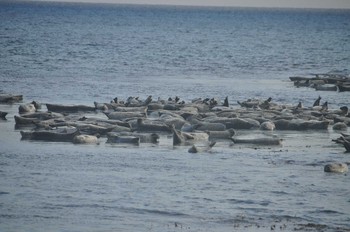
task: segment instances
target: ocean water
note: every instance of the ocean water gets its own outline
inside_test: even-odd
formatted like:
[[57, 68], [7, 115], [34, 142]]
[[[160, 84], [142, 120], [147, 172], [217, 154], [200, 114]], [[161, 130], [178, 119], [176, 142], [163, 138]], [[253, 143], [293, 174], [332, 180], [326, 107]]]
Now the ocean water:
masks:
[[[98, 102], [108, 102], [115, 97], [122, 99], [132, 96], [163, 98], [178, 96], [187, 101], [199, 97], [215, 97], [223, 100], [227, 95], [232, 105], [249, 98], [272, 98], [276, 103], [297, 104], [300, 100], [308, 107], [320, 94], [332, 109], [344, 105], [350, 106], [350, 93], [320, 92], [305, 88], [295, 88], [287, 77], [320, 73], [338, 73], [349, 75], [350, 57], [350, 10], [223, 8], [64, 3], [12, 2], [0, 2], [0, 93], [24, 94], [24, 102], [35, 100], [44, 103], [91, 104]], [[323, 172], [323, 166], [330, 161], [349, 162], [350, 158], [343, 148], [330, 141], [339, 135], [332, 130], [322, 133], [311, 131], [299, 133], [278, 131], [272, 132], [285, 140], [282, 148], [258, 148], [246, 146], [233, 146], [220, 142], [211, 153], [189, 154], [186, 147], [173, 148], [166, 136], [158, 145], [143, 145], [136, 147], [106, 145], [104, 140], [97, 146], [80, 146], [63, 143], [21, 142], [19, 131], [15, 129], [13, 116], [17, 114], [18, 104], [0, 106], [0, 111], [9, 112], [8, 121], [0, 121], [0, 231], [267, 231], [271, 229], [289, 231], [296, 229], [318, 231], [350, 230], [350, 200], [349, 175], [331, 175]], [[252, 131], [238, 131], [249, 135]]]

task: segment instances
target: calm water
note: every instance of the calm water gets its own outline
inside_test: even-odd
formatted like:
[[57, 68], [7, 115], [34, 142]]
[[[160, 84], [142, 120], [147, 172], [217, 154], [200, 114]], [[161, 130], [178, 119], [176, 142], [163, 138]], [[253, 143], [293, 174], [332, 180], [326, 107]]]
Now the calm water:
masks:
[[[301, 99], [308, 106], [320, 95], [334, 108], [350, 103], [350, 93], [321, 92], [295, 87], [288, 80], [288, 76], [330, 72], [350, 74], [350, 11], [222, 8], [209, 8], [43, 3], [0, 3], [0, 92], [24, 94], [25, 102], [35, 100], [54, 103], [82, 103], [92, 105], [93, 101], [107, 102], [116, 97], [124, 99], [131, 95], [143, 98], [149, 95], [165, 98], [177, 95], [186, 100], [198, 97], [215, 97], [222, 99], [227, 95], [232, 103], [252, 97], [265, 98], [272, 96], [275, 102], [295, 104]], [[17, 114], [18, 105], [0, 105], [0, 110], [9, 112], [8, 121], [0, 121], [0, 231], [261, 231], [269, 230], [273, 225], [286, 231], [300, 228], [300, 224], [326, 225], [317, 228], [331, 231], [338, 227], [350, 229], [350, 200], [349, 175], [330, 175], [323, 172], [323, 165], [331, 161], [349, 162], [350, 158], [341, 147], [329, 141], [339, 135], [331, 130], [326, 133], [306, 132], [273, 132], [285, 140], [283, 147], [255, 149], [251, 147], [230, 146], [225, 143], [218, 144], [210, 154], [188, 154], [187, 147], [173, 148], [168, 137], [164, 137], [158, 146], [142, 145], [138, 148], [106, 145], [104, 139], [98, 146], [79, 146], [63, 143], [20, 142], [19, 131], [15, 130], [13, 115]]]

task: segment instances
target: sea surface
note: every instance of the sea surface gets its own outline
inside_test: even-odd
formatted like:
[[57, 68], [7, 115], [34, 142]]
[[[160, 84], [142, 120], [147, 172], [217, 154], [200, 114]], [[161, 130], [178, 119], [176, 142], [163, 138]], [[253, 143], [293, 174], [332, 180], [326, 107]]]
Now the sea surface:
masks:
[[[116, 97], [123, 100], [130, 96], [139, 96], [142, 100], [151, 94], [154, 99], [178, 96], [187, 102], [195, 98], [213, 97], [223, 100], [227, 95], [232, 107], [238, 107], [237, 102], [252, 98], [266, 99], [271, 96], [275, 103], [295, 105], [300, 101], [307, 107], [320, 95], [332, 110], [344, 105], [350, 106], [350, 92], [321, 92], [308, 88], [296, 88], [289, 80], [289, 76], [308, 75], [323, 73], [350, 74], [350, 10], [338, 10], [194, 7], [32, 2], [0, 1], [0, 93], [23, 94], [25, 103], [34, 100], [45, 103], [83, 104], [92, 105], [94, 101], [107, 102]], [[323, 172], [324, 165], [330, 162], [350, 162], [349, 154], [344, 153], [344, 148], [332, 142], [339, 134], [330, 129], [326, 132], [272, 132], [284, 139], [282, 147], [260, 148], [219, 143], [210, 153], [190, 154], [187, 147], [173, 147], [168, 137], [163, 137], [158, 145], [141, 145], [137, 147], [107, 145], [104, 140], [98, 145], [81, 146], [70, 144], [21, 141], [19, 130], [15, 129], [13, 116], [18, 114], [19, 103], [10, 105], [0, 104], [0, 111], [9, 111], [8, 120], [0, 122], [0, 231], [206, 231], [293, 231], [350, 231], [350, 180], [348, 174], [328, 174]], [[238, 131], [242, 136], [263, 132]]]

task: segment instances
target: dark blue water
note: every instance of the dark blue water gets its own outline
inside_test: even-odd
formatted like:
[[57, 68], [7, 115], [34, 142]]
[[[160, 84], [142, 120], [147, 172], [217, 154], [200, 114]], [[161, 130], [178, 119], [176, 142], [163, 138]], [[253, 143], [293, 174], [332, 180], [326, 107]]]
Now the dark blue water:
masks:
[[[228, 8], [190, 8], [178, 7], [78, 4], [56, 3], [1, 3], [0, 13], [1, 87], [3, 91], [20, 92], [29, 97], [44, 101], [70, 100], [91, 102], [92, 98], [103, 100], [108, 100], [115, 96], [124, 97], [131, 95], [148, 96], [150, 92], [157, 96], [187, 95], [194, 92], [194, 96], [203, 95], [222, 97], [229, 96], [236, 100], [234, 96], [245, 97], [245, 92], [255, 88], [249, 95], [259, 93], [260, 83], [250, 87], [240, 86], [250, 81], [275, 80], [278, 84], [292, 75], [335, 71], [348, 73], [350, 48], [350, 10], [312, 10]], [[278, 96], [281, 92], [272, 89], [272, 93]], [[79, 95], [75, 94], [77, 89], [81, 90]]]
[[[131, 95], [143, 97], [150, 95], [163, 98], [177, 95], [186, 100], [198, 97], [215, 97], [222, 99], [227, 95], [231, 102], [254, 97], [265, 98], [272, 96], [273, 100], [280, 103], [296, 104], [300, 101], [309, 106], [320, 94], [333, 108], [350, 103], [350, 93], [322, 92], [295, 87], [288, 80], [288, 76], [330, 72], [349, 74], [350, 60], [350, 10], [312, 10], [143, 6], [59, 3], [0, 3], [0, 92], [23, 94], [26, 102], [33, 101], [76, 104], [81, 103], [92, 105], [93, 101], [108, 102], [115, 97], [124, 99]], [[18, 105], [0, 105], [0, 110], [9, 112], [8, 121], [0, 121], [0, 231], [267, 231], [274, 225], [285, 230], [305, 229], [331, 231], [338, 227], [350, 229], [350, 192], [348, 175], [331, 175], [323, 173], [323, 166], [330, 161], [348, 162], [349, 158], [342, 147], [330, 142], [337, 134], [331, 130], [325, 133], [307, 132], [273, 132], [285, 140], [283, 147], [256, 149], [252, 147], [232, 147], [224, 143], [214, 148], [213, 153], [189, 154], [186, 147], [173, 148], [165, 137], [158, 146], [142, 145], [138, 148], [108, 146], [103, 140], [99, 146], [79, 146], [71, 144], [20, 141], [19, 131], [15, 130], [13, 115], [17, 114]], [[298, 224], [310, 225], [305, 228]]]

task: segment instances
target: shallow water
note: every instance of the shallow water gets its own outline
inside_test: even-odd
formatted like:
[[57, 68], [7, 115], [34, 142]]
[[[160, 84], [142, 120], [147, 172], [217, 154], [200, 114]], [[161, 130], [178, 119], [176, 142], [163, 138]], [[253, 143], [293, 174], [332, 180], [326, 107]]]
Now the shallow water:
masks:
[[[0, 92], [23, 94], [25, 103], [34, 100], [45, 103], [87, 104], [93, 106], [93, 101], [108, 102], [115, 97], [125, 100], [130, 95], [144, 98], [151, 94], [154, 99], [178, 96], [187, 101], [199, 97], [215, 97], [221, 100], [228, 96], [232, 107], [238, 107], [236, 102], [252, 98], [266, 99], [271, 96], [274, 102], [295, 105], [300, 101], [309, 107], [320, 94], [332, 110], [349, 103], [350, 93], [320, 92], [305, 88], [297, 88], [288, 80], [289, 76], [314, 73], [337, 72], [348, 74], [350, 45], [349, 11], [199, 8], [38, 3], [6, 3], [0, 2]], [[75, 144], [20, 141], [20, 131], [14, 129], [14, 115], [18, 114], [18, 104], [0, 106], [0, 111], [9, 112], [8, 120], [0, 122], [0, 230], [6, 231], [265, 231], [273, 229], [287, 231], [296, 229], [318, 231], [350, 230], [349, 174], [330, 174], [323, 171], [324, 165], [330, 162], [350, 162], [349, 154], [344, 153], [344, 148], [332, 142], [339, 135], [330, 129], [326, 132], [272, 132], [284, 139], [282, 147], [259, 147], [219, 142], [210, 153], [190, 154], [187, 146], [174, 148], [169, 137], [163, 136], [158, 145], [122, 146], [108, 145], [103, 138], [100, 144], [83, 146]], [[250, 136], [263, 133], [259, 131], [237, 131], [238, 135]]]
[[[283, 146], [271, 147], [258, 147], [247, 145], [232, 145], [228, 142], [219, 142], [210, 153], [192, 154], [187, 152], [189, 146], [172, 147], [170, 138], [164, 135], [158, 145], [123, 146], [106, 144], [104, 139], [97, 145], [76, 145], [68, 143], [38, 142], [20, 141], [20, 132], [14, 129], [14, 121], [12, 117], [16, 112], [17, 106], [12, 107], [1, 105], [1, 108], [13, 109], [6, 122], [1, 122], [1, 166], [1, 228], [6, 231], [113, 231], [117, 230], [156, 231], [175, 231], [181, 229], [191, 231], [244, 231], [248, 228], [254, 231], [265, 231], [274, 225], [288, 231], [312, 223], [316, 225], [326, 225], [323, 231], [331, 231], [338, 227], [349, 229], [349, 176], [345, 174], [330, 174], [323, 172], [324, 165], [330, 162], [350, 162], [349, 158], [342, 147], [330, 141], [339, 135], [331, 131], [321, 133], [316, 131], [300, 132], [272, 132], [284, 139]], [[236, 131], [242, 137], [263, 132], [255, 131]]]

